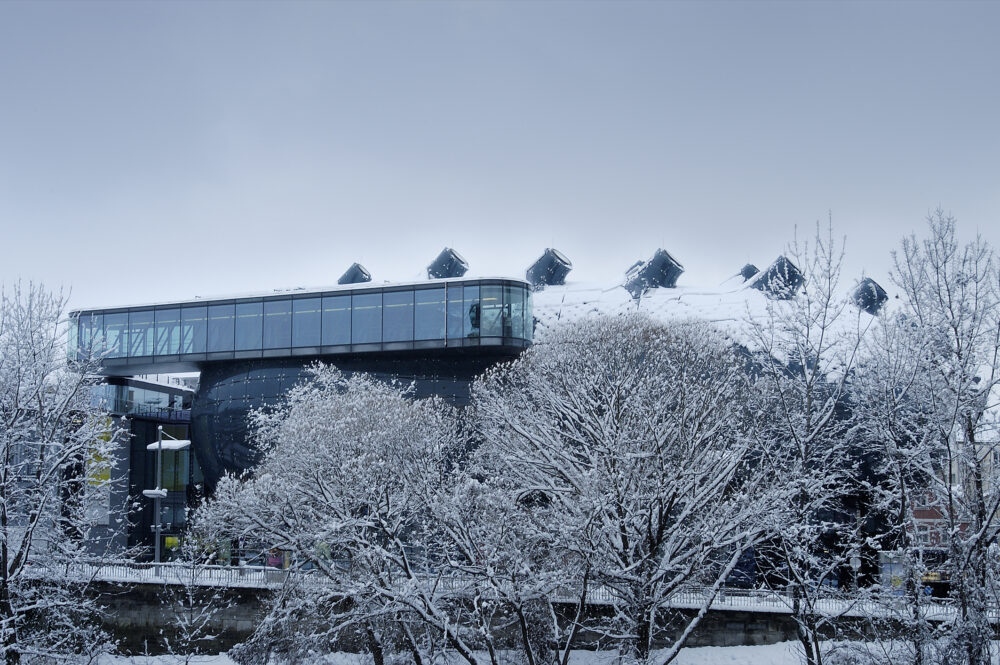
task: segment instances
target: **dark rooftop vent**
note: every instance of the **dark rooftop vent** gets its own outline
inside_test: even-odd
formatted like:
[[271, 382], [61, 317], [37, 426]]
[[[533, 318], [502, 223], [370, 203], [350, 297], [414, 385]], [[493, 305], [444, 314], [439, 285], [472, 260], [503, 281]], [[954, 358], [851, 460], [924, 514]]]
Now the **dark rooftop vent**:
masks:
[[872, 315], [876, 315], [888, 299], [888, 295], [882, 287], [872, 279], [865, 277], [853, 292], [852, 296], [855, 303], [860, 309]]
[[754, 265], [748, 262], [741, 270], [739, 274], [742, 276], [745, 282], [749, 280], [757, 274], [759, 273], [759, 269]]
[[455, 278], [463, 276], [468, 270], [469, 266], [466, 260], [453, 249], [445, 247], [437, 257], [427, 268], [428, 279]]
[[792, 262], [782, 255], [777, 258], [764, 272], [759, 274], [749, 285], [762, 291], [770, 297], [778, 299], [791, 299], [795, 293], [804, 283], [805, 279], [801, 272]]
[[658, 249], [650, 260], [634, 264], [627, 272], [624, 286], [635, 299], [645, 291], [652, 288], [675, 288], [677, 279], [684, 271], [683, 266], [667, 252], [662, 249]]
[[561, 285], [565, 283], [565, 277], [572, 269], [572, 263], [565, 255], [553, 248], [547, 248], [541, 257], [528, 268], [525, 274], [526, 280], [537, 290], [549, 285]]
[[353, 263], [339, 279], [337, 283], [341, 285], [350, 284], [363, 283], [371, 281], [371, 275], [368, 270], [358, 263]]

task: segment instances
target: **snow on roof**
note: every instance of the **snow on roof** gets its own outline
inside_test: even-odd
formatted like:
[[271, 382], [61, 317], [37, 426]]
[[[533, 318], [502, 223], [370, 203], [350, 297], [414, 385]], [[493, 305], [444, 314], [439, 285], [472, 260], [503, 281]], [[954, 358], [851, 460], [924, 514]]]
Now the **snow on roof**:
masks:
[[155, 451], [161, 448], [167, 451], [173, 451], [185, 449], [191, 445], [191, 441], [189, 440], [164, 439], [162, 442], [152, 442], [147, 445], [147, 451]]
[[368, 290], [401, 287], [442, 287], [447, 283], [498, 280], [510, 282], [522, 282], [526, 287], [530, 285], [522, 278], [484, 275], [474, 276], [465, 275], [457, 278], [417, 279], [399, 282], [388, 281], [378, 282], [374, 281], [358, 283], [329, 285], [316, 287], [296, 287], [275, 289], [268, 291], [243, 292], [165, 301], [157, 301], [144, 303], [95, 307], [75, 308], [70, 312], [70, 316], [88, 312], [100, 312], [112, 310], [145, 309], [156, 307], [198, 304], [208, 304], [219, 301], [297, 296], [308, 296], [341, 291]]
[[767, 298], [761, 292], [746, 288], [741, 284], [709, 289], [685, 286], [651, 289], [636, 300], [620, 284], [611, 286], [588, 283], [570, 282], [565, 285], [548, 287], [533, 294], [534, 315], [538, 320], [536, 335], [561, 323], [574, 321], [597, 314], [614, 315], [640, 311], [658, 320], [700, 319], [714, 323], [723, 332], [734, 336], [747, 327], [748, 310], [761, 315], [766, 312]]
[[[533, 293], [534, 317], [538, 320], [535, 333], [536, 339], [543, 336], [546, 331], [564, 322], [571, 322], [599, 314], [616, 315], [632, 312], [642, 312], [659, 321], [682, 320], [699, 320], [709, 322], [730, 341], [752, 349], [756, 348], [751, 320], [764, 321], [768, 316], [768, 307], [784, 308], [793, 306], [792, 301], [770, 300], [766, 294], [745, 284], [738, 277], [712, 289], [690, 286], [650, 289], [638, 299], [633, 299], [621, 284], [616, 285], [570, 282], [562, 286], [551, 286]], [[868, 321], [871, 317], [848, 304], [837, 322], [837, 329], [846, 333], [856, 332], [859, 316]]]

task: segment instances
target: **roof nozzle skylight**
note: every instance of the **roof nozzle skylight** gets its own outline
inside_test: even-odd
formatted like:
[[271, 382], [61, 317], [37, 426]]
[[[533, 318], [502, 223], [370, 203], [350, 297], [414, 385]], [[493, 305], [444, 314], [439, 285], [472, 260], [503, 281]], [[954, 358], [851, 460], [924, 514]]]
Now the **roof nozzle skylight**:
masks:
[[684, 272], [683, 266], [673, 257], [663, 249], [658, 249], [648, 261], [641, 261], [636, 263], [627, 271], [624, 286], [634, 298], [638, 298], [644, 292], [653, 288], [675, 288], [678, 277]]
[[453, 249], [445, 247], [442, 251], [427, 268], [428, 279], [454, 278], [461, 277], [468, 271], [469, 265], [465, 259]]
[[565, 283], [565, 278], [572, 269], [572, 263], [565, 255], [553, 248], [546, 248], [542, 256], [527, 269], [525, 275], [526, 280], [538, 291], [548, 285], [561, 285]]
[[852, 294], [852, 298], [855, 304], [863, 311], [873, 316], [877, 314], [888, 299], [886, 291], [876, 282], [872, 279], [867, 277], [861, 280], [861, 281]]
[[781, 300], [791, 299], [797, 291], [805, 282], [805, 278], [799, 269], [785, 256], [781, 255], [763, 272], [758, 274], [749, 284], [752, 288], [760, 290], [771, 298]]
[[759, 269], [752, 263], [747, 263], [741, 270], [739, 274], [743, 278], [745, 282], [749, 280], [759, 273]]
[[338, 284], [342, 285], [349, 284], [363, 283], [371, 281], [371, 275], [368, 270], [358, 263], [353, 263], [338, 280]]

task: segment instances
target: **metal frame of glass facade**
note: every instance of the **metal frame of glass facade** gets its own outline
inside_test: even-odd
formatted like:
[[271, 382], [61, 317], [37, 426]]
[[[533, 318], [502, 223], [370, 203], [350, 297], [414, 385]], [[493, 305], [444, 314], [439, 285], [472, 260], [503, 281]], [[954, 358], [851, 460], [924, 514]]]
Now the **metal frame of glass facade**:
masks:
[[205, 362], [241, 359], [330, 355], [477, 346], [527, 347], [531, 342], [533, 325], [530, 287], [525, 281], [501, 279], [428, 281], [416, 284], [286, 293], [275, 295], [222, 299], [72, 312], [77, 321], [71, 339], [76, 353], [100, 353], [106, 371], [165, 365], [197, 367]]
[[144, 417], [169, 422], [186, 421], [190, 420], [190, 412], [194, 391], [186, 388], [157, 384], [130, 378], [110, 377], [105, 381], [91, 388], [91, 405], [102, 408], [115, 415]]

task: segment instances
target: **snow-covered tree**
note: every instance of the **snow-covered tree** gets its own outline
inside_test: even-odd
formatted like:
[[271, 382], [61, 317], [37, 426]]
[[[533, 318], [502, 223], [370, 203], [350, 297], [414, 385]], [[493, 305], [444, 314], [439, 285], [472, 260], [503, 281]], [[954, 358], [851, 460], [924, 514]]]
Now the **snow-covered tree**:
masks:
[[[940, 662], [982, 665], [989, 662], [993, 631], [987, 616], [1000, 597], [996, 548], [1000, 530], [1000, 438], [997, 426], [998, 386], [1000, 379], [1000, 272], [991, 246], [979, 236], [964, 245], [957, 239], [955, 219], [938, 209], [930, 218], [927, 238], [907, 237], [894, 257], [893, 281], [901, 292], [901, 310], [887, 319], [873, 338], [857, 382], [867, 408], [862, 412], [868, 438], [880, 445], [883, 479], [880, 490], [890, 518], [888, 546], [898, 556], [907, 605], [903, 616], [915, 663]], [[930, 570], [944, 574], [957, 610], [954, 619], [934, 627], [928, 622], [921, 578]], [[927, 561], [928, 553], [942, 552], [943, 561]]]
[[[706, 323], [659, 324], [639, 315], [613, 318], [595, 318], [559, 327], [513, 362], [490, 370], [474, 388], [473, 418], [482, 441], [480, 464], [509, 498], [533, 516], [547, 544], [549, 573], [564, 572], [563, 583], [582, 603], [596, 593], [614, 610], [606, 621], [593, 612], [588, 628], [600, 631], [633, 662], [648, 662], [655, 642], [668, 641], [657, 662], [672, 661], [746, 551], [762, 538], [762, 516], [770, 509], [768, 485], [775, 477], [765, 467], [768, 457], [754, 442], [741, 359]], [[693, 585], [707, 589], [701, 609], [692, 616], [671, 610], [671, 595]]]
[[869, 593], [883, 602], [879, 612], [869, 618], [874, 627], [873, 632], [895, 640], [895, 651], [888, 653], [879, 648], [863, 648], [859, 657], [876, 662], [903, 660], [921, 665], [935, 661], [931, 654], [936, 628], [928, 615], [933, 599], [927, 595], [923, 579], [936, 568], [932, 555], [942, 543], [919, 542], [921, 537], [928, 536], [918, 516], [927, 499], [928, 484], [934, 483], [928, 462], [933, 459], [934, 437], [929, 428], [923, 405], [929, 400], [921, 381], [923, 349], [929, 341], [905, 317], [887, 311], [869, 332], [861, 350], [860, 360], [850, 385], [858, 435], [865, 443], [866, 457], [871, 471], [868, 490], [871, 500], [870, 518], [876, 523], [878, 531], [875, 543], [885, 559], [887, 588], [875, 587]]
[[788, 255], [801, 272], [801, 279], [769, 289], [772, 296], [764, 314], [749, 317], [755, 356], [753, 406], [762, 416], [757, 434], [769, 443], [772, 462], [782, 481], [781, 509], [771, 512], [771, 537], [757, 552], [767, 571], [766, 580], [790, 595], [791, 612], [797, 626], [797, 635], [808, 665], [821, 665], [820, 641], [832, 618], [817, 610], [818, 601], [831, 594], [852, 555], [857, 555], [856, 520], [846, 501], [857, 496], [856, 453], [850, 434], [847, 382], [855, 363], [862, 331], [871, 322], [852, 307], [839, 279], [844, 246], [833, 239], [832, 226], [824, 232], [818, 227], [812, 243], [795, 240]]
[[160, 635], [166, 651], [174, 656], [177, 661], [186, 665], [207, 653], [215, 646], [218, 629], [217, 614], [232, 604], [223, 587], [212, 585], [211, 570], [205, 565], [215, 563], [214, 543], [203, 543], [193, 531], [184, 540], [177, 559], [160, 567], [165, 582], [159, 596], [167, 620], [160, 628]]
[[7, 665], [53, 656], [92, 655], [109, 643], [96, 624], [100, 608], [84, 591], [88, 582], [80, 567], [72, 565], [96, 553], [85, 550], [95, 514], [87, 506], [104, 492], [117, 434], [109, 418], [91, 405], [89, 370], [94, 366], [86, 360], [68, 363], [66, 344], [65, 298], [38, 285], [15, 285], [0, 301], [0, 536], [0, 650]]
[[[506, 633], [517, 638], [504, 640], [506, 646], [515, 645], [526, 665], [564, 665], [569, 662], [570, 650], [580, 629], [590, 589], [589, 572], [583, 559], [570, 553], [556, 542], [552, 527], [557, 516], [548, 508], [527, 497], [490, 455], [492, 449], [488, 447], [466, 465], [452, 467], [448, 481], [429, 504], [431, 514], [429, 540], [446, 553], [451, 574], [463, 580], [462, 588], [479, 610], [469, 616], [479, 622], [478, 629], [491, 637], [483, 642], [488, 652], [498, 642], [492, 636]], [[498, 655], [490, 652], [489, 659], [495, 661]]]
[[473, 651], [492, 640], [490, 630], [477, 630], [485, 620], [479, 616], [490, 611], [488, 604], [479, 605], [468, 581], [452, 568], [445, 544], [430, 540], [432, 512], [428, 509], [446, 483], [452, 456], [462, 449], [452, 409], [438, 399], [413, 400], [399, 388], [362, 375], [346, 377], [333, 367], [315, 366], [312, 380], [293, 389], [282, 406], [254, 416], [255, 436], [266, 456], [251, 479], [226, 478], [217, 485], [214, 499], [199, 517], [202, 528], [219, 536], [252, 538], [266, 546], [290, 551], [297, 567], [311, 569], [311, 575], [294, 575], [255, 637], [237, 653], [243, 662], [258, 662], [269, 655], [292, 659], [309, 648], [328, 649], [338, 640], [357, 640], [369, 650], [376, 663], [386, 662], [397, 651], [420, 663], [443, 644], [473, 664], [479, 662]]

